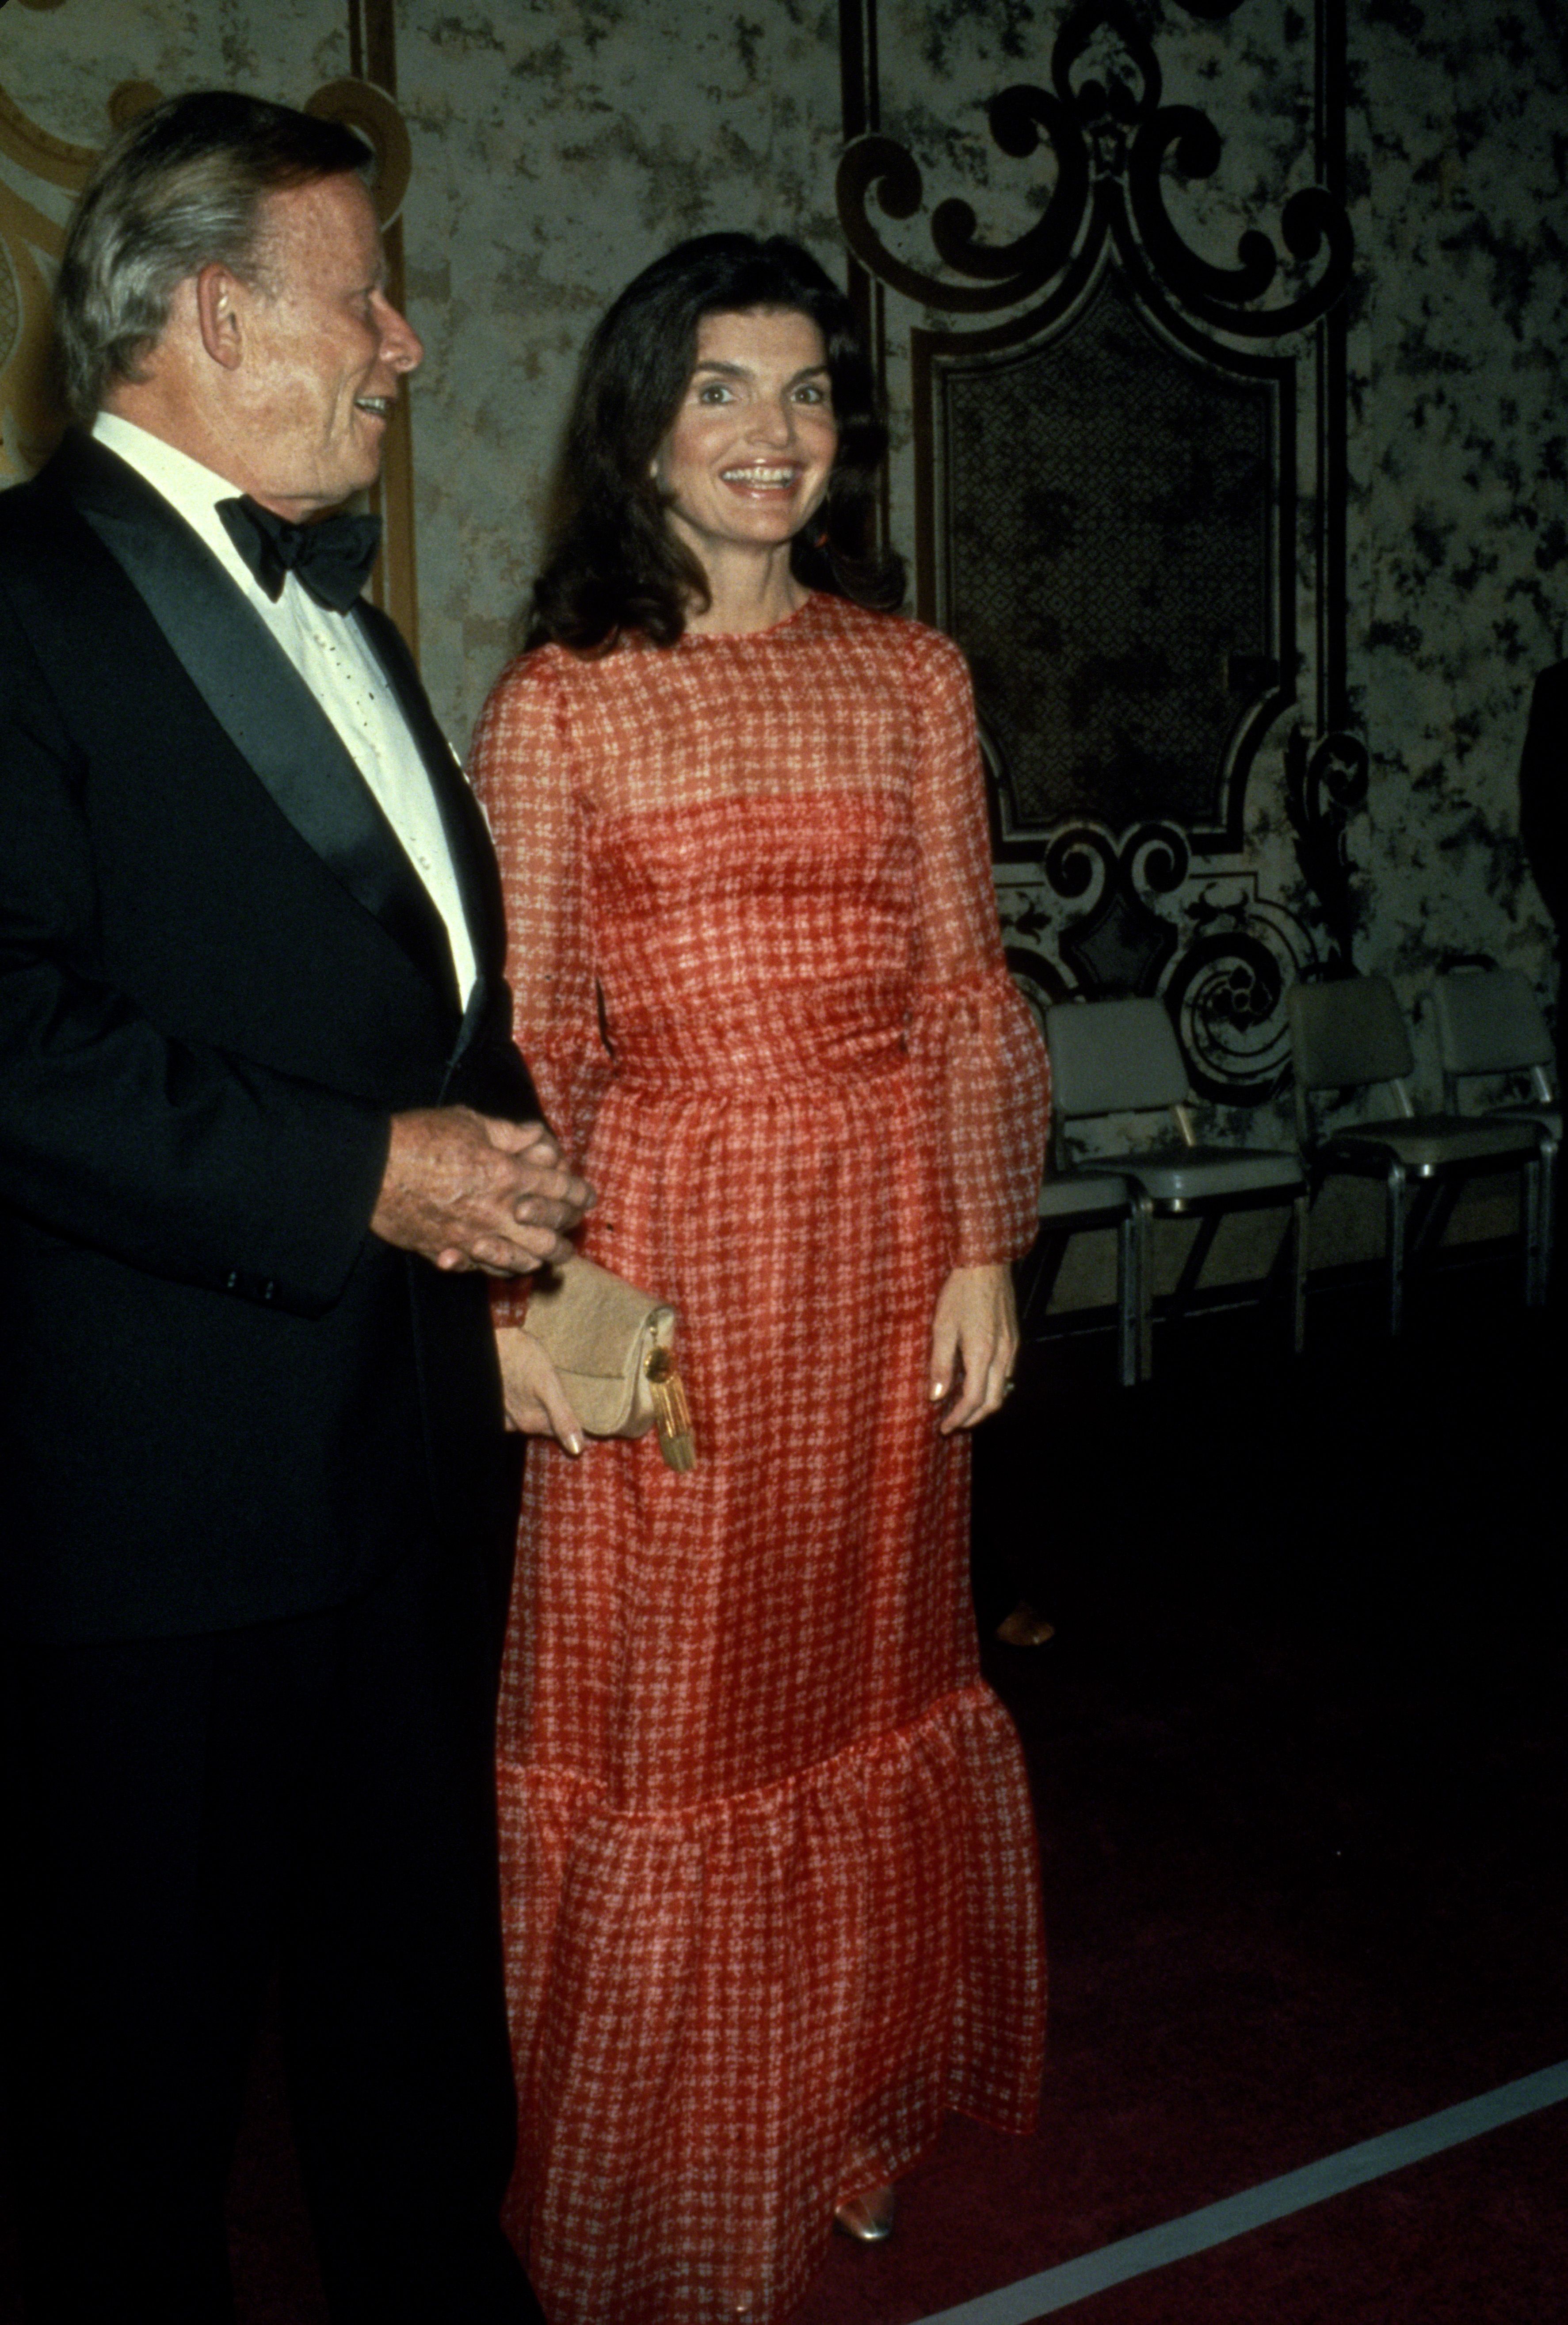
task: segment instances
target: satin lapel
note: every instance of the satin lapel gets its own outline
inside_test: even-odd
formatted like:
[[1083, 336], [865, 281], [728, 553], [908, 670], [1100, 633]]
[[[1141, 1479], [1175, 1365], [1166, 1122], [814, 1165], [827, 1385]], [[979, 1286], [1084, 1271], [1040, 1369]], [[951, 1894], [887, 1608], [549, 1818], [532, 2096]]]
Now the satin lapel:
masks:
[[439, 987], [456, 999], [449, 940], [426, 890], [327, 716], [264, 625], [195, 534], [136, 473], [100, 445], [72, 435], [52, 464], [62, 487], [140, 595], [208, 708], [292, 827], [363, 906], [376, 916]]

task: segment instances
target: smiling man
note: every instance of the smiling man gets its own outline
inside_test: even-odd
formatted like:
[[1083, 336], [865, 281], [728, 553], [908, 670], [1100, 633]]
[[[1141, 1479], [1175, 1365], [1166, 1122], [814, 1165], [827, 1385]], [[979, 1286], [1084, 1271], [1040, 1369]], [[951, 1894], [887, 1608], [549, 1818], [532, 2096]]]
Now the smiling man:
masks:
[[496, 1895], [491, 1727], [512, 1514], [485, 1279], [557, 1258], [589, 1194], [561, 1165], [510, 1036], [497, 884], [487, 835], [394, 629], [359, 597], [376, 538], [368, 519], [329, 514], [377, 476], [389, 416], [422, 349], [388, 298], [365, 146], [341, 126], [227, 93], [159, 105], [105, 156], [72, 222], [56, 301], [65, 377], [79, 425], [39, 478], [0, 497], [0, 1406], [9, 1541], [0, 1565], [9, 2014], [29, 2318], [61, 2325], [222, 2325], [233, 2316], [222, 2208], [249, 2051], [269, 1977], [279, 1976], [292, 2100], [328, 2300], [339, 2325], [509, 2325], [541, 2314], [496, 2221], [513, 2139]]

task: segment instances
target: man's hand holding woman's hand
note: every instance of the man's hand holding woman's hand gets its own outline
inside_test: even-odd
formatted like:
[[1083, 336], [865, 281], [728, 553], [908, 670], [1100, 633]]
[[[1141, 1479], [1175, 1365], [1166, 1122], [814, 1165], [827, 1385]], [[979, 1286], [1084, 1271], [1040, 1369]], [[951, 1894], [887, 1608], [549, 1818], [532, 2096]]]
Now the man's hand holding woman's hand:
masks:
[[445, 1272], [479, 1269], [498, 1275], [524, 1274], [570, 1256], [568, 1236], [595, 1200], [592, 1188], [566, 1167], [555, 1140], [540, 1122], [515, 1123], [487, 1116], [463, 1106], [415, 1110], [393, 1116], [389, 1153], [371, 1228], [387, 1243], [420, 1255]]

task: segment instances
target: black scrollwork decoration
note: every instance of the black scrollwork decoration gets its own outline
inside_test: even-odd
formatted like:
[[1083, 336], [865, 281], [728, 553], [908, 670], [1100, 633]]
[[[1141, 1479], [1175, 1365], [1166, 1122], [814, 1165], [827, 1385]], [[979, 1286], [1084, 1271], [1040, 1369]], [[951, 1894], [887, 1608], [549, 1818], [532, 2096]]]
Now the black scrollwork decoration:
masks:
[[1294, 851], [1306, 887], [1315, 899], [1329, 948], [1326, 969], [1329, 975], [1351, 975], [1359, 913], [1353, 882], [1355, 867], [1349, 853], [1346, 833], [1350, 817], [1366, 802], [1370, 766], [1365, 744], [1357, 736], [1341, 733], [1326, 735], [1312, 744], [1299, 725], [1287, 736], [1285, 755], [1285, 805], [1294, 836]]
[[[1301, 289], [1264, 304], [1283, 274], [1279, 253], [1270, 236], [1256, 227], [1240, 235], [1236, 267], [1215, 266], [1190, 246], [1164, 208], [1165, 171], [1169, 164], [1191, 180], [1210, 177], [1221, 159], [1221, 140], [1208, 117], [1189, 106], [1164, 106], [1161, 68], [1151, 42], [1126, 0], [1082, 0], [1068, 15], [1052, 53], [1052, 89], [1020, 83], [990, 98], [987, 110], [992, 138], [1000, 152], [1023, 160], [1047, 144], [1055, 179], [1043, 213], [1023, 236], [1002, 246], [980, 242], [971, 206], [955, 198], [938, 204], [929, 221], [932, 245], [950, 274], [925, 271], [895, 254], [868, 212], [872, 192], [884, 217], [902, 222], [918, 215], [925, 194], [922, 171], [908, 150], [883, 134], [862, 136], [846, 148], [837, 181], [840, 218], [855, 256], [882, 283], [940, 312], [979, 315], [1018, 305], [1053, 283], [1052, 308], [1063, 309], [1091, 278], [1109, 235], [1129, 258], [1147, 264], [1192, 316], [1239, 337], [1278, 338], [1311, 326], [1341, 297], [1350, 278], [1352, 232], [1342, 205], [1321, 187], [1291, 195], [1280, 212], [1279, 238], [1296, 268], [1317, 270]], [[1078, 78], [1086, 53], [1101, 32], [1110, 33], [1124, 53], [1127, 70]], [[1212, 4], [1191, 12], [1216, 17], [1230, 11]]]
[[1196, 940], [1184, 953], [1165, 997], [1175, 1022], [1194, 1092], [1214, 1102], [1233, 1104], [1266, 1098], [1280, 1085], [1286, 1047], [1280, 1015], [1285, 980], [1276, 956], [1257, 933], [1240, 929], [1213, 933]]
[[1298, 914], [1278, 901], [1259, 896], [1255, 873], [1209, 884], [1188, 905], [1187, 917], [1195, 932], [1183, 952], [1163, 996], [1178, 1031], [1193, 1090], [1210, 1101], [1234, 1107], [1254, 1107], [1276, 1096], [1288, 1076], [1289, 1045], [1283, 1002], [1289, 984], [1309, 971], [1317, 951], [1313, 936]]
[[1137, 828], [1118, 843], [1106, 832], [1088, 824], [1069, 827], [1055, 837], [1045, 852], [1043, 869], [1052, 890], [1064, 901], [1088, 900], [1089, 911], [1067, 926], [1059, 940], [1059, 951], [1084, 992], [1092, 995], [1152, 994], [1178, 942], [1175, 926], [1145, 902], [1142, 888], [1158, 895], [1174, 894], [1187, 875], [1191, 854], [1185, 837], [1173, 825], [1153, 824]]
[[998, 249], [979, 242], [974, 209], [958, 198], [942, 202], [932, 213], [929, 226], [939, 257], [984, 288], [942, 281], [901, 261], [886, 243], [868, 215], [868, 198], [874, 190], [884, 216], [900, 221], [917, 216], [925, 196], [923, 173], [908, 150], [884, 134], [868, 134], [848, 146], [837, 179], [838, 207], [846, 236], [856, 255], [882, 282], [911, 298], [954, 313], [986, 313], [1016, 304], [1034, 294], [1066, 264], [1087, 213], [1090, 187], [1090, 151], [1069, 105], [1047, 90], [1020, 85], [990, 100], [987, 115], [997, 147], [1013, 158], [1025, 159], [1039, 148], [1043, 130], [1057, 164], [1057, 181], [1041, 217], [1019, 239]]

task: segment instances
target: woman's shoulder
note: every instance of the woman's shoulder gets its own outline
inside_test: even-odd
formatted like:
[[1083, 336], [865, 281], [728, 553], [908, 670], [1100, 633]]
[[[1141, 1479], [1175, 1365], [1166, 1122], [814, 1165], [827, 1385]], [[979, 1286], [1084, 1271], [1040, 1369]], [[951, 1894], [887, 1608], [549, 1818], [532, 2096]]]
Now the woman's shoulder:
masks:
[[563, 682], [567, 667], [574, 658], [552, 642], [527, 647], [515, 654], [505, 665], [491, 688], [492, 696], [505, 696], [538, 690], [552, 692]]
[[910, 615], [868, 610], [845, 598], [823, 597], [814, 602], [832, 610], [822, 625], [850, 648], [870, 657], [895, 674], [905, 688], [966, 690], [970, 682], [968, 662], [961, 650], [948, 635]]
[[609, 669], [623, 659], [624, 646], [598, 655], [583, 654], [552, 641], [528, 646], [508, 662], [492, 685], [485, 708], [485, 718], [541, 719], [571, 716], [572, 704], [589, 700], [604, 682]]

